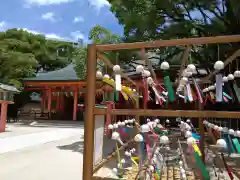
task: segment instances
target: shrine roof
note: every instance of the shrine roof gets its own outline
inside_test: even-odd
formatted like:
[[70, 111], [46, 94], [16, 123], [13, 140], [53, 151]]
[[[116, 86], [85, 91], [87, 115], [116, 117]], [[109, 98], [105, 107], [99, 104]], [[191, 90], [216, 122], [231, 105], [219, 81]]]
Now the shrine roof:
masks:
[[82, 80], [77, 76], [77, 74], [75, 70], [75, 66], [74, 64], [70, 64], [64, 68], [58, 70], [42, 73], [38, 73], [36, 77], [28, 78], [24, 78], [24, 81], [78, 81]]
[[5, 91], [10, 92], [19, 93], [20, 92], [16, 87], [7, 85], [0, 83], [0, 91], [4, 91], [7, 92]]

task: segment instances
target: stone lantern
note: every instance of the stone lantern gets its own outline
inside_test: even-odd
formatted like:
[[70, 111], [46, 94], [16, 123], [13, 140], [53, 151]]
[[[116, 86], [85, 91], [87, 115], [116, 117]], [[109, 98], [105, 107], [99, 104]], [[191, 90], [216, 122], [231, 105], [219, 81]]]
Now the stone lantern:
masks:
[[21, 92], [18, 90], [13, 86], [5, 85], [0, 83], [0, 103], [1, 107], [0, 116], [0, 132], [4, 132], [5, 131], [7, 115], [7, 108], [8, 104], [13, 104], [14, 102], [13, 103], [13, 98], [14, 94]]

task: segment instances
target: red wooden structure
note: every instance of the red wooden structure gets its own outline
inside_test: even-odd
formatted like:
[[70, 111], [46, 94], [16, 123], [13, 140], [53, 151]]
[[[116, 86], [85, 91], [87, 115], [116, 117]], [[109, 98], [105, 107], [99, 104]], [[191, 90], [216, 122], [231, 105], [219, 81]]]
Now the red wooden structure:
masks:
[[[36, 77], [32, 78], [28, 78], [24, 79], [24, 84], [25, 90], [30, 91], [37, 91], [41, 92], [41, 110], [42, 114], [47, 113], [50, 120], [52, 117], [52, 112], [55, 112], [57, 114], [64, 114], [66, 110], [67, 106], [72, 106], [72, 119], [77, 121], [77, 112], [83, 107], [78, 104], [84, 104], [84, 100], [83, 96], [86, 91], [86, 81], [78, 78], [74, 68], [74, 64], [71, 64], [66, 67], [62, 69], [50, 72], [44, 73], [39, 73]], [[96, 99], [100, 99], [98, 103], [101, 103], [103, 98], [102, 93], [108, 91], [113, 91], [113, 89], [107, 85], [103, 85], [102, 82], [97, 82]], [[132, 78], [141, 90], [142, 84], [142, 78], [140, 74], [136, 74], [136, 72], [129, 72], [124, 74]], [[176, 68], [172, 68], [172, 72], [170, 72], [173, 78], [175, 77], [177, 72], [176, 69], [179, 69], [179, 66], [176, 66]], [[162, 81], [162, 76], [160, 71], [156, 70], [156, 74], [158, 74], [158, 82], [161, 83]], [[132, 88], [132, 84], [128, 83], [127, 81], [123, 80], [123, 84]], [[67, 99], [71, 99], [70, 104], [66, 104]], [[79, 98], [82, 98], [83, 102], [79, 102]]]
[[13, 94], [18, 93], [20, 92], [15, 88], [15, 87], [2, 84], [0, 84], [0, 105], [1, 109], [0, 114], [0, 133], [5, 131], [6, 126], [7, 114], [7, 110], [8, 104], [12, 104], [14, 103], [13, 100]]

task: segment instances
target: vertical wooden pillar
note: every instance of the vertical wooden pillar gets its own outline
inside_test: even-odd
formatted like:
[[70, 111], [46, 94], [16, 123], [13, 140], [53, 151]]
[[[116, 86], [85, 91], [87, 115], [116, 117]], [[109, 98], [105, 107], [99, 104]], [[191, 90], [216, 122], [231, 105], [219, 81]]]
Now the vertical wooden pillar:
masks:
[[58, 91], [56, 94], [56, 112], [60, 112], [60, 97]]
[[73, 120], [76, 121], [77, 119], [77, 115], [78, 101], [78, 88], [75, 88], [74, 91], [74, 102], [73, 107], [74, 105], [73, 110]]
[[109, 101], [105, 102], [105, 103], [107, 107], [106, 122], [105, 129], [106, 127], [106, 135], [109, 136], [110, 136], [111, 131], [112, 130], [108, 129], [108, 125], [111, 124], [112, 120], [112, 117], [111, 112], [114, 107], [114, 102], [112, 101]]
[[4, 102], [2, 103], [1, 104], [1, 109], [0, 124], [0, 132], [4, 132], [6, 127], [7, 112], [7, 105], [9, 105], [5, 102]]
[[[202, 153], [202, 157], [201, 155], [202, 159], [202, 160], [205, 164], [205, 145], [204, 140], [205, 142], [204, 137], [205, 139], [205, 133], [203, 121], [203, 118], [199, 118], [198, 121], [198, 123], [200, 131], [200, 138], [201, 136], [200, 141], [200, 150]], [[198, 102], [198, 111], [202, 111], [204, 108], [203, 104], [199, 101]]]
[[42, 92], [41, 105], [41, 113], [43, 114], [44, 113], [46, 98], [46, 94], [44, 89]]
[[59, 96], [59, 111], [62, 112], [63, 112], [63, 108], [64, 106], [63, 101], [63, 97], [64, 97], [62, 93], [60, 91]]
[[95, 122], [94, 118], [95, 118], [94, 114], [95, 102], [96, 74], [96, 64], [97, 58], [96, 45], [92, 44], [88, 46], [88, 51], [87, 72], [87, 91], [85, 101], [86, 113], [86, 117], [84, 123], [84, 142], [83, 169], [83, 180], [90, 180], [92, 179], [93, 171], [93, 162], [94, 134], [94, 122]]
[[51, 112], [52, 98], [52, 90], [50, 89], [48, 89], [48, 117], [51, 118]]

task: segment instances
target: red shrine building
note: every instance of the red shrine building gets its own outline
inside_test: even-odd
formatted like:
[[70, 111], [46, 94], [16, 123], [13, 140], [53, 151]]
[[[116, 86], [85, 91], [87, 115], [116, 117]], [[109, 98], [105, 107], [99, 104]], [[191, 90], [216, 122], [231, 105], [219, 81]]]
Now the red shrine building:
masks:
[[[62, 69], [54, 71], [43, 73], [38, 73], [36, 77], [24, 79], [24, 91], [37, 92], [41, 94], [41, 113], [40, 117], [45, 119], [70, 120], [75, 120], [84, 119], [82, 114], [84, 106], [84, 95], [86, 92], [86, 84], [85, 80], [79, 78], [76, 73], [74, 64], [71, 64], [66, 67]], [[105, 92], [112, 92], [113, 88], [105, 84], [100, 81], [96, 82], [97, 89], [95, 95], [96, 97], [96, 104], [99, 104], [103, 102]], [[139, 90], [141, 91], [142, 83], [142, 78], [140, 74], [136, 74], [136, 71], [124, 73], [129, 77], [134, 80], [137, 85]], [[169, 71], [172, 81], [174, 81], [177, 73], [178, 73], [179, 66], [173, 68]], [[161, 71], [158, 68], [155, 70], [159, 83], [163, 83], [163, 76]], [[136, 88], [129, 82], [122, 80], [122, 84], [132, 88]], [[126, 105], [123, 101], [123, 104], [120, 97], [120, 101], [117, 103], [119, 108]]]

